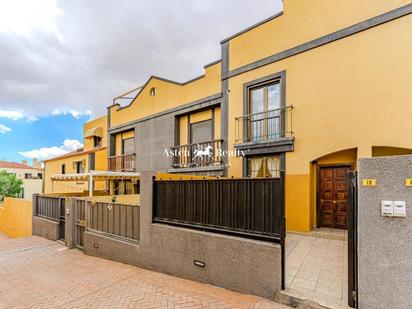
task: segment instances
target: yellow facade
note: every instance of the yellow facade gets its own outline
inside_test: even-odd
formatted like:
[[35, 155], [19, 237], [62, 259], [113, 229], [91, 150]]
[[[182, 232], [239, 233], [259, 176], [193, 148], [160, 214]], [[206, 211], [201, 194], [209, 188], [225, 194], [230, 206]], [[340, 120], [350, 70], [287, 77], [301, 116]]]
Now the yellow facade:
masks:
[[[284, 10], [282, 14], [221, 42], [228, 50], [227, 54], [222, 54], [228, 64], [228, 72], [220, 61], [206, 67], [204, 76], [185, 83], [179, 83], [152, 76], [133, 101], [127, 106], [112, 105], [109, 109], [110, 129], [115, 130], [115, 155], [121, 155], [121, 140], [127, 137], [139, 136], [139, 132], [117, 129], [139, 120], [218, 94], [222, 96], [222, 104], [179, 115], [177, 138], [181, 146], [189, 143], [188, 129], [191, 123], [214, 118], [214, 139], [225, 139], [229, 150], [234, 150], [237, 143], [236, 117], [244, 116], [245, 84], [284, 71], [285, 97], [285, 106], [293, 105], [293, 126], [289, 117], [285, 121], [293, 130], [294, 144], [293, 151], [285, 152], [285, 192], [287, 229], [308, 232], [316, 225], [317, 199], [317, 175], [319, 166], [348, 163], [355, 169], [357, 160], [363, 157], [412, 153], [412, 143], [409, 116], [412, 112], [410, 84], [412, 77], [412, 41], [410, 37], [412, 18], [410, 12], [382, 22], [381, 15], [406, 5], [410, 1], [392, 0], [383, 1], [365, 0], [317, 0], [284, 0]], [[316, 40], [328, 35], [333, 38], [345, 28], [372, 18], [377, 24], [346, 36], [316, 45]], [[226, 175], [236, 177], [244, 176], [244, 163], [242, 158], [229, 156]], [[305, 46], [298, 52], [282, 57], [294, 47]], [[151, 95], [152, 88], [156, 88], [156, 96]], [[227, 89], [222, 88], [224, 83], [228, 85]], [[228, 114], [227, 120], [221, 117]], [[303, 45], [311, 41], [311, 45]]]
[[[286, 71], [286, 105], [293, 105], [293, 134], [295, 138], [294, 151], [286, 153], [286, 221], [288, 230], [308, 231], [316, 224], [314, 192], [317, 183], [311, 182], [311, 162], [326, 155], [348, 149], [355, 149], [357, 155], [335, 159], [333, 163], [354, 162], [359, 158], [372, 156], [373, 145], [381, 145], [389, 146], [396, 151], [386, 151], [386, 154], [403, 154], [412, 148], [412, 141], [407, 131], [408, 116], [412, 111], [411, 101], [412, 95], [408, 89], [412, 74], [406, 67], [411, 67], [412, 42], [409, 38], [412, 25], [412, 16], [408, 15], [403, 17], [331, 43], [239, 75], [229, 79], [229, 114], [232, 118], [243, 114], [243, 105], [232, 103], [242, 101], [244, 83], [277, 72]], [[298, 19], [289, 30], [282, 28], [280, 41], [294, 39], [288, 34], [300, 28], [302, 21], [314, 20], [310, 15], [316, 11], [323, 12], [321, 22], [335, 27], [324, 26], [328, 31], [339, 30], [338, 24], [347, 26], [362, 18], [366, 19], [407, 3], [407, 1], [378, 1], [371, 5], [371, 1], [356, 1], [350, 6], [347, 1], [289, 1], [285, 1], [285, 13], [270, 23], [286, 22], [289, 8]], [[264, 35], [264, 24], [230, 41], [231, 69], [257, 59], [257, 53], [264, 52], [268, 44], [276, 44], [269, 29]], [[296, 35], [293, 43], [286, 43], [273, 48], [272, 52], [298, 45], [317, 37], [308, 37], [303, 34]], [[242, 170], [241, 158], [229, 158], [229, 175], [240, 175]], [[229, 119], [229, 148], [234, 146], [235, 131], [233, 119]], [[336, 13], [331, 15], [326, 14], [325, 4]], [[250, 46], [252, 36], [255, 49], [248, 52], [246, 46]], [[342, 5], [343, 11], [337, 9], [336, 5]], [[307, 9], [292, 8], [301, 5]], [[289, 24], [296, 20], [290, 16]], [[244, 63], [235, 57], [246, 59]], [[358, 3], [363, 8], [358, 10]], [[296, 39], [301, 35], [301, 41]]]
[[13, 198], [6, 197], [3, 204], [0, 207], [0, 232], [1, 232], [13, 238], [31, 236], [32, 234], [32, 201], [28, 200]]
[[[44, 171], [45, 175], [45, 186], [44, 193], [60, 193], [83, 192], [88, 190], [88, 183], [85, 181], [51, 181], [51, 176], [54, 174], [61, 174], [63, 164], [65, 167], [65, 174], [77, 174], [75, 162], [82, 162], [84, 172], [88, 172], [91, 168], [90, 155], [94, 155], [94, 170], [103, 171], [107, 171], [107, 116], [103, 116], [90, 121], [84, 124], [84, 134], [92, 129], [102, 128], [95, 132], [101, 132], [101, 145], [97, 147], [94, 146], [93, 138], [84, 138], [84, 147], [82, 151], [71, 153], [55, 158], [50, 159], [45, 161], [45, 167]], [[95, 181], [95, 191], [106, 190], [106, 185], [104, 181]]]
[[[204, 76], [191, 82], [185, 83], [179, 83], [162, 79], [157, 77], [151, 77], [145, 86], [127, 108], [121, 108], [117, 105], [113, 106], [109, 109], [110, 117], [110, 126], [113, 127], [127, 123], [133, 120], [149, 116], [184, 104], [189, 103], [220, 92], [221, 74], [220, 62], [213, 65], [206, 67]], [[157, 91], [155, 96], [150, 96], [150, 89], [155, 88]]]

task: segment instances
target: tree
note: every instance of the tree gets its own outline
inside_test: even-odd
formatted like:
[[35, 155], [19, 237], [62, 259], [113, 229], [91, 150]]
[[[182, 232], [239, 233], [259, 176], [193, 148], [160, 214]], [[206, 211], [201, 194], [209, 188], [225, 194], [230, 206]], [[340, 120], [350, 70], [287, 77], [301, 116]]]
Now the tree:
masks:
[[17, 179], [16, 175], [8, 173], [9, 172], [2, 170], [4, 171], [0, 171], [0, 201], [1, 201], [6, 197], [14, 197], [21, 193], [23, 189], [23, 182], [21, 179]]

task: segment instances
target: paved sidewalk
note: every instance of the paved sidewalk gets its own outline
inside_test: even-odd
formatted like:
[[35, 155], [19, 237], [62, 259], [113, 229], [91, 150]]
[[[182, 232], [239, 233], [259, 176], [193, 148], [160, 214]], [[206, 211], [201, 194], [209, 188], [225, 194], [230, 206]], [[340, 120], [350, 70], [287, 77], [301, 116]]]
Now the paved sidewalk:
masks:
[[2, 237], [0, 241], [0, 308], [253, 308], [258, 309], [281, 308], [286, 309], [287, 307], [258, 297], [236, 293], [228, 290], [166, 275], [123, 264], [89, 256], [75, 249], [66, 249], [63, 245], [37, 237], [31, 237], [12, 240]]

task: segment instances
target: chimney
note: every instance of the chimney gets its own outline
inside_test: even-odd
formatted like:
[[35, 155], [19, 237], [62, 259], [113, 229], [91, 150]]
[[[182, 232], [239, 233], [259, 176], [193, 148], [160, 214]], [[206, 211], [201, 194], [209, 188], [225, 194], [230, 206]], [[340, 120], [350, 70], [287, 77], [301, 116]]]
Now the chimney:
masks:
[[41, 163], [38, 159], [34, 158], [32, 160], [32, 164], [33, 168], [41, 169]]
[[22, 160], [22, 164], [25, 165], [27, 165], [27, 160]]

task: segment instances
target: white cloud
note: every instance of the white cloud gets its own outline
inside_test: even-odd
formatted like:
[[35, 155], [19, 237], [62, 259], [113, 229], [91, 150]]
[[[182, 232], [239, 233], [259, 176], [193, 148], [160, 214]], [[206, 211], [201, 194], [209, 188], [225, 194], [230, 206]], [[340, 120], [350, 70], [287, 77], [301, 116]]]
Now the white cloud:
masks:
[[58, 7], [56, 0], [38, 0], [34, 1], [30, 0], [15, 0], [11, 1], [3, 0], [0, 3], [0, 32], [12, 33], [17, 35], [28, 36], [36, 31], [42, 31], [59, 33], [56, 26], [56, 19], [63, 14], [62, 12]]
[[210, 0], [206, 1], [194, 0], [179, 1], [173, 0], [122, 0], [94, 0], [82, 1], [60, 0], [0, 0], [0, 109], [21, 111], [24, 118], [50, 116], [55, 109], [69, 113], [76, 117], [90, 110], [94, 116], [104, 115], [115, 96], [144, 83], [151, 74], [179, 81], [184, 81], [205, 73], [202, 66], [221, 57], [220, 40], [276, 13], [282, 8], [282, 0]]
[[23, 151], [18, 153], [25, 157], [30, 158], [34, 158], [38, 159], [42, 161], [55, 157], [63, 155], [67, 153], [75, 151], [83, 147], [83, 144], [77, 140], [65, 139], [62, 146], [45, 147], [29, 151]]
[[62, 109], [54, 109], [51, 114], [55, 116], [60, 115], [65, 115], [69, 114], [73, 117], [77, 119], [78, 119], [83, 116], [87, 115], [89, 116], [93, 113], [89, 110], [84, 111], [86, 112], [81, 112], [76, 110], [70, 109], [72, 110]]
[[2, 124], [0, 124], [0, 133], [4, 134], [5, 133], [10, 132], [11, 130], [10, 128]]
[[18, 120], [24, 117], [22, 113], [18, 111], [4, 110], [0, 110], [0, 118], [6, 118], [14, 120]]

